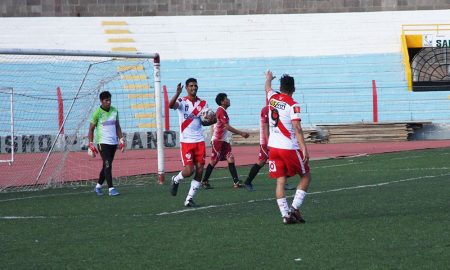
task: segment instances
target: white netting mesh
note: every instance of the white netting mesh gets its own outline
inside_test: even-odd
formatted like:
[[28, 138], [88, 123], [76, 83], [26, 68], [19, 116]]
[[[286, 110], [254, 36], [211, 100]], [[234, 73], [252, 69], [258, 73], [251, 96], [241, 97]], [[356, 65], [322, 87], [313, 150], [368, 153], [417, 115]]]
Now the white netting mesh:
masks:
[[[117, 152], [113, 170], [114, 177], [140, 173], [150, 173], [149, 167], [142, 162], [132, 162], [147, 156], [140, 149], [156, 148], [156, 120], [153, 69], [153, 59], [143, 58], [126, 59], [122, 58], [70, 56], [34, 55], [0, 55], [0, 160], [7, 161], [12, 159], [11, 151], [14, 146], [14, 162], [1, 162], [0, 190], [32, 189], [57, 185], [70, 182], [97, 178], [101, 163], [100, 158], [92, 159], [87, 156], [86, 152], [88, 125], [93, 110], [99, 106], [99, 93], [106, 90], [112, 93], [112, 105], [118, 109], [122, 130], [126, 134], [129, 151], [122, 155]], [[13, 106], [13, 115], [14, 139], [11, 135], [10, 107]], [[64, 122], [62, 133], [58, 136], [63, 118]], [[13, 96], [12, 105], [9, 99]]]

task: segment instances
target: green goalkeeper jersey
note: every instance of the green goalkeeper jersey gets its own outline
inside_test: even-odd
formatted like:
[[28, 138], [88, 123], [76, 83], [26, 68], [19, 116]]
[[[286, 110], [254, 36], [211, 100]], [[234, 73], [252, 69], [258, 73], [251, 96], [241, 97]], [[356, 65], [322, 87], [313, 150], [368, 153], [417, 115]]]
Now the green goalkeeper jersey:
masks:
[[111, 106], [109, 111], [106, 111], [100, 107], [95, 110], [92, 115], [90, 122], [96, 126], [95, 131], [95, 144], [102, 144], [117, 145], [118, 141], [116, 128], [116, 124], [119, 119], [119, 115], [117, 110], [115, 107]]

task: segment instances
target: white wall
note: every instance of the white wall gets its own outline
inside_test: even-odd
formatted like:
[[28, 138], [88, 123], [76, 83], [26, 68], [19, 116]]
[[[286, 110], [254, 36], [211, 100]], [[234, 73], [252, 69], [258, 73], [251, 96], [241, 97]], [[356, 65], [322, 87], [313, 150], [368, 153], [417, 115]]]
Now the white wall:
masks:
[[[159, 52], [163, 59], [241, 58], [252, 57], [301, 56], [334, 55], [400, 52], [400, 36], [402, 24], [432, 23], [449, 23], [450, 10], [427, 11], [406, 11], [359, 13], [267, 15], [221, 16], [146, 17], [96, 17], [0, 18], [0, 48], [42, 48], [108, 51], [115, 46], [132, 46], [143, 52]], [[108, 44], [107, 39], [112, 37], [130, 37], [137, 41], [133, 44]], [[132, 34], [112, 35], [104, 35], [104, 29], [128, 29]], [[102, 21], [125, 21], [129, 24], [125, 26], [102, 26]]]

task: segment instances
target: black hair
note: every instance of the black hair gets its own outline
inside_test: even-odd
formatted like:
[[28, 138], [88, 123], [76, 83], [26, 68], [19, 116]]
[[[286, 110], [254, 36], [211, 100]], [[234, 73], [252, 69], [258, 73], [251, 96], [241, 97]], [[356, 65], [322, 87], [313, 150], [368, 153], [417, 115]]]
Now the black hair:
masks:
[[294, 78], [290, 76], [287, 74], [283, 74], [283, 75], [280, 79], [280, 91], [284, 93], [288, 93], [289, 94], [295, 92], [295, 85]]
[[99, 98], [100, 100], [109, 99], [111, 98], [111, 93], [108, 91], [104, 91], [100, 93]]
[[217, 104], [217, 105], [221, 106], [222, 101], [226, 98], [227, 98], [227, 95], [224, 93], [220, 93], [216, 96], [215, 100]]
[[186, 87], [189, 83], [193, 82], [197, 83], [197, 80], [194, 78], [188, 78], [185, 83]]

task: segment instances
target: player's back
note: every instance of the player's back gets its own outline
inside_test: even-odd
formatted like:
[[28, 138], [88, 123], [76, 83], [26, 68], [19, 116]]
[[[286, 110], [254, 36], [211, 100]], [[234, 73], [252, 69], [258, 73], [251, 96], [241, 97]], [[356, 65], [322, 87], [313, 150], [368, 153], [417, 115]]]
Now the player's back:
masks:
[[268, 145], [270, 147], [285, 149], [299, 149], [298, 142], [293, 128], [292, 121], [300, 121], [300, 106], [291, 96], [281, 93], [277, 93], [273, 91], [268, 91], [269, 105], [269, 123], [270, 133]]

